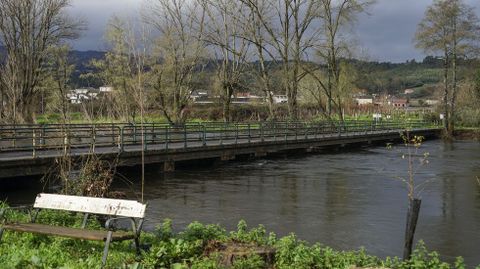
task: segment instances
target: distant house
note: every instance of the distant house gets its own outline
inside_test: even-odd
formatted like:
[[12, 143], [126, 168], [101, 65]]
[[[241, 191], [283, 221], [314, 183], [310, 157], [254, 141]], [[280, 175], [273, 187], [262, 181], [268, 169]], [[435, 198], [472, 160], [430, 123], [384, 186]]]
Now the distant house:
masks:
[[396, 97], [392, 98], [391, 99], [389, 102], [390, 105], [396, 108], [405, 108], [409, 107], [409, 100], [405, 98], [394, 98]]
[[355, 97], [356, 104], [360, 106], [371, 105], [375, 102], [374, 101], [373, 97], [361, 96], [356, 98]]
[[86, 101], [99, 99], [98, 98], [99, 94], [100, 94], [100, 90], [99, 89], [89, 88], [78, 88], [80, 89], [76, 89], [69, 92], [66, 97], [69, 102], [73, 104], [80, 104]]
[[415, 93], [415, 89], [405, 89], [404, 94], [407, 95]]
[[427, 99], [426, 101], [425, 99], [425, 104], [427, 104], [429, 106], [434, 106], [440, 104], [440, 101], [439, 100], [435, 100]]
[[274, 97], [273, 95], [273, 100], [275, 104], [287, 103], [288, 102], [288, 98], [287, 95], [275, 95]]
[[373, 104], [376, 106], [383, 107], [390, 104], [389, 99], [390, 101], [391, 96], [387, 95], [375, 95], [374, 97]]
[[237, 104], [257, 103], [260, 103], [264, 101], [264, 98], [260, 96], [254, 95], [249, 92], [239, 92], [235, 94], [232, 99], [232, 103]]
[[100, 87], [99, 90], [100, 93], [110, 93], [114, 91], [114, 88], [109, 86], [102, 86], [104, 87]]

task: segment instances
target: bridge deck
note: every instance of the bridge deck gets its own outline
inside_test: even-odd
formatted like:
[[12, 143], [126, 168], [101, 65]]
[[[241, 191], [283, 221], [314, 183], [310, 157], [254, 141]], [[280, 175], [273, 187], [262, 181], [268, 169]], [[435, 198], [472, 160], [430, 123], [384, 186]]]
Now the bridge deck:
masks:
[[[128, 132], [123, 127], [111, 132], [113, 126], [108, 126], [108, 130], [97, 127], [93, 127], [85, 133], [91, 135], [70, 132], [70, 137], [63, 139], [64, 135], [57, 129], [54, 137], [51, 130], [40, 132], [41, 128], [36, 129], [37, 133], [31, 129], [20, 129], [15, 132], [31, 133], [31, 136], [22, 136], [6, 139], [5, 135], [0, 137], [0, 178], [36, 175], [43, 175], [54, 163], [56, 159], [67, 154], [76, 158], [92, 154], [100, 155], [107, 159], [120, 158], [120, 166], [128, 166], [140, 164], [142, 148], [145, 149], [145, 163], [158, 163], [215, 158], [221, 158], [227, 160], [234, 159], [236, 155], [250, 154], [263, 156], [269, 153], [287, 150], [299, 150], [325, 146], [395, 140], [400, 138], [399, 134], [407, 128], [402, 125], [396, 124], [378, 126], [370, 124], [362, 125], [357, 124], [348, 126], [344, 125], [333, 128], [329, 125], [312, 125], [299, 127], [297, 124], [293, 127], [289, 125], [275, 126], [248, 125], [231, 127], [227, 130], [202, 127], [178, 129], [155, 127], [153, 131], [146, 128], [142, 131]], [[438, 134], [439, 129], [435, 127], [426, 127], [422, 124], [418, 124], [407, 129], [416, 135], [430, 136]], [[77, 139], [77, 143], [65, 144], [73, 138]], [[3, 134], [10, 132], [12, 130], [4, 128]], [[142, 145], [142, 137], [147, 143]]]

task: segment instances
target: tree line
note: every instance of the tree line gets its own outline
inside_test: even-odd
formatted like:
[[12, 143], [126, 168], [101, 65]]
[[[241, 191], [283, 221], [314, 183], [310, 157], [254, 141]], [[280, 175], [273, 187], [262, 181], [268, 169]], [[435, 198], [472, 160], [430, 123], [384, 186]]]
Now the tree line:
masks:
[[[115, 94], [108, 106], [109, 116], [129, 121], [135, 118], [140, 110], [158, 109], [172, 125], [187, 121], [192, 92], [202, 90], [206, 84], [221, 101], [223, 121], [230, 121], [232, 97], [235, 93], [247, 91], [262, 92], [268, 106], [269, 119], [276, 118], [274, 94], [285, 94], [288, 98], [288, 117], [293, 120], [299, 117], [299, 93], [318, 106], [318, 112], [325, 118], [336, 117], [342, 119], [353, 89], [376, 84], [374, 91], [392, 87], [418, 86], [414, 82], [372, 80], [368, 75], [369, 66], [354, 59], [355, 48], [349, 34], [358, 15], [367, 12], [374, 0], [245, 0], [145, 0], [143, 9], [132, 18], [111, 17], [105, 33], [108, 49], [104, 57], [92, 60], [90, 71], [80, 75], [80, 79], [114, 87]], [[78, 37], [86, 27], [85, 23], [66, 14], [70, 0], [0, 0], [0, 45], [5, 48], [6, 54], [0, 65], [0, 95], [2, 99], [1, 119], [5, 122], [33, 122], [35, 118], [35, 107], [41, 93], [48, 92], [49, 103], [67, 117], [68, 113], [64, 96], [72, 87], [72, 74], [75, 70], [67, 44]], [[478, 19], [473, 11], [461, 0], [435, 0], [425, 13], [425, 17], [419, 25], [415, 39], [416, 47], [440, 56], [424, 59], [428, 65], [439, 66], [439, 60], [444, 68], [444, 110], [447, 130], [452, 131], [459, 82], [463, 77], [459, 73], [459, 65], [477, 57]], [[413, 61], [408, 64], [413, 69], [417, 64]]]
[[[112, 110], [122, 118], [131, 118], [140, 104], [160, 109], [171, 123], [183, 123], [186, 119], [185, 110], [189, 105], [191, 95], [205, 75], [202, 71], [208, 64], [215, 64], [215, 72], [208, 80], [223, 103], [223, 117], [226, 122], [230, 120], [231, 98], [236, 92], [254, 88], [264, 93], [269, 105], [270, 117], [275, 118], [273, 95], [278, 92], [288, 95], [288, 110], [290, 119], [298, 119], [298, 94], [303, 79], [309, 77], [325, 98], [324, 114], [331, 115], [341, 104], [340, 97], [342, 66], [339, 60], [350, 53], [349, 41], [342, 33], [349, 24], [373, 2], [366, 0], [319, 1], [307, 0], [246, 0], [238, 1], [216, 0], [147, 0], [145, 9], [133, 19], [111, 18], [105, 37], [110, 47], [105, 58], [92, 63], [99, 72], [83, 76], [99, 79], [120, 93]], [[2, 45], [6, 47], [7, 55], [2, 64], [1, 87], [5, 102], [3, 118], [15, 122], [32, 122], [34, 118], [34, 104], [42, 87], [56, 88], [60, 95], [69, 87], [68, 74], [72, 72], [64, 52], [67, 41], [76, 38], [86, 25], [66, 15], [69, 0], [0, 0], [0, 35]], [[313, 57], [326, 68], [310, 64], [309, 57]], [[272, 72], [270, 66], [273, 62], [279, 67]], [[56, 87], [44, 85], [49, 79]], [[275, 80], [273, 72], [280, 74]]]

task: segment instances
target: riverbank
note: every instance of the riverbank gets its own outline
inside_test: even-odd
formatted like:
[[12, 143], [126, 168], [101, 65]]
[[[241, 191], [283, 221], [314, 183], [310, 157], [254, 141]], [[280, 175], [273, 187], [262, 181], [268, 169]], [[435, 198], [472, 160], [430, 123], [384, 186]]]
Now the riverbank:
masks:
[[[114, 243], [111, 247], [106, 268], [170, 268], [181, 269], [194, 268], [203, 269], [230, 268], [241, 269], [274, 268], [280, 269], [295, 268], [353, 268], [357, 267], [380, 268], [416, 268], [421, 269], [446, 268], [466, 268], [461, 257], [453, 265], [442, 262], [437, 253], [427, 251], [423, 243], [419, 243], [411, 261], [403, 262], [396, 258], [383, 259], [367, 254], [366, 250], [352, 251], [338, 251], [317, 243], [312, 245], [300, 240], [293, 234], [280, 238], [269, 232], [262, 226], [250, 229], [244, 221], [240, 221], [236, 231], [228, 231], [217, 225], [206, 225], [195, 222], [189, 225], [182, 232], [174, 233], [171, 221], [167, 220], [156, 227], [155, 232], [143, 232], [141, 241], [143, 248], [141, 256], [137, 257], [130, 242]], [[103, 247], [102, 243], [59, 238], [50, 236], [41, 236], [22, 233], [5, 232], [0, 247], [0, 268], [100, 268]], [[79, 227], [83, 217], [67, 214], [45, 211], [39, 215], [41, 223], [46, 223]], [[26, 219], [28, 215], [17, 213], [10, 216], [18, 220]], [[97, 229], [101, 226], [99, 222], [93, 222], [88, 225]]]
[[480, 141], [480, 128], [465, 128], [463, 129], [459, 129], [455, 131], [455, 139], [460, 140]]

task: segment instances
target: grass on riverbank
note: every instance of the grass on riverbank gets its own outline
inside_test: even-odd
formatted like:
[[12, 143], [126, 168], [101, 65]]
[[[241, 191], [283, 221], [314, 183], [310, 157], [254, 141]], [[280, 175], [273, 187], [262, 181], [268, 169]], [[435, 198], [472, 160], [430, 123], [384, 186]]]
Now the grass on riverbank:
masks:
[[[99, 116], [93, 118], [89, 120], [85, 117], [83, 113], [78, 112], [74, 112], [69, 114], [70, 123], [75, 124], [88, 124], [93, 123], [97, 124], [120, 123], [124, 123], [124, 120]], [[435, 121], [435, 116], [430, 114], [424, 115], [420, 113], [407, 113], [399, 111], [395, 111], [395, 113], [391, 115], [391, 121], [407, 121], [409, 120], [413, 121], [418, 120]], [[36, 120], [36, 124], [58, 124], [62, 123], [62, 118], [61, 114], [55, 113], [47, 113], [43, 114], [37, 115]], [[189, 117], [187, 122], [223, 122], [220, 118], [207, 116], [209, 113], [205, 112], [194, 114], [196, 117]], [[150, 123], [167, 124], [168, 122], [164, 115], [152, 112], [145, 115], [145, 122]], [[359, 113], [354, 115], [344, 115], [346, 121], [372, 121], [373, 117], [371, 113]], [[247, 117], [239, 117], [241, 116], [232, 118], [234, 122], [246, 122], [259, 121], [258, 117], [254, 119]], [[328, 119], [321, 115], [314, 116], [305, 118], [305, 121], [325, 121]], [[341, 120], [337, 115], [332, 115], [331, 120]], [[283, 117], [279, 117], [278, 121], [287, 120]], [[138, 124], [140, 121], [140, 117], [135, 120]], [[240, 107], [235, 109], [241, 111]], [[209, 108], [205, 108], [204, 110], [209, 110]], [[267, 119], [263, 117], [262, 119]]]
[[[215, 269], [226, 268], [221, 261], [225, 260], [224, 254], [211, 248], [212, 242], [236, 244], [244, 244], [248, 246], [263, 246], [276, 250], [273, 264], [267, 264], [263, 258], [254, 254], [248, 254], [237, 257], [229, 268], [240, 269], [273, 268], [279, 269], [338, 268], [372, 267], [431, 269], [465, 268], [463, 260], [458, 258], [456, 264], [452, 265], [442, 262], [436, 252], [428, 252], [422, 242], [417, 248], [411, 261], [403, 262], [396, 258], [390, 258], [383, 260], [367, 254], [364, 250], [356, 251], [337, 251], [319, 244], [310, 245], [303, 241], [297, 239], [294, 234], [279, 239], [272, 233], [267, 233], [263, 225], [250, 230], [242, 220], [238, 225], [238, 230], [229, 232], [217, 225], [204, 225], [196, 222], [191, 224], [182, 232], [174, 233], [170, 221], [166, 220], [163, 224], [159, 225], [155, 231], [150, 233], [142, 233], [141, 243], [147, 246], [140, 257], [136, 257], [134, 249], [130, 242], [112, 243], [106, 268], [125, 268], [138, 269], [142, 268], [207, 269]], [[6, 231], [0, 244], [0, 268], [100, 268], [103, 244], [99, 242], [66, 239], [50, 236], [43, 236], [24, 233], [16, 233]], [[83, 217], [67, 213], [45, 211], [40, 214], [40, 222], [55, 225], [62, 225], [74, 227], [80, 227]], [[15, 213], [10, 213], [8, 217], [25, 222], [28, 218], [27, 214]], [[100, 224], [96, 221], [90, 221], [89, 228], [100, 229]]]

